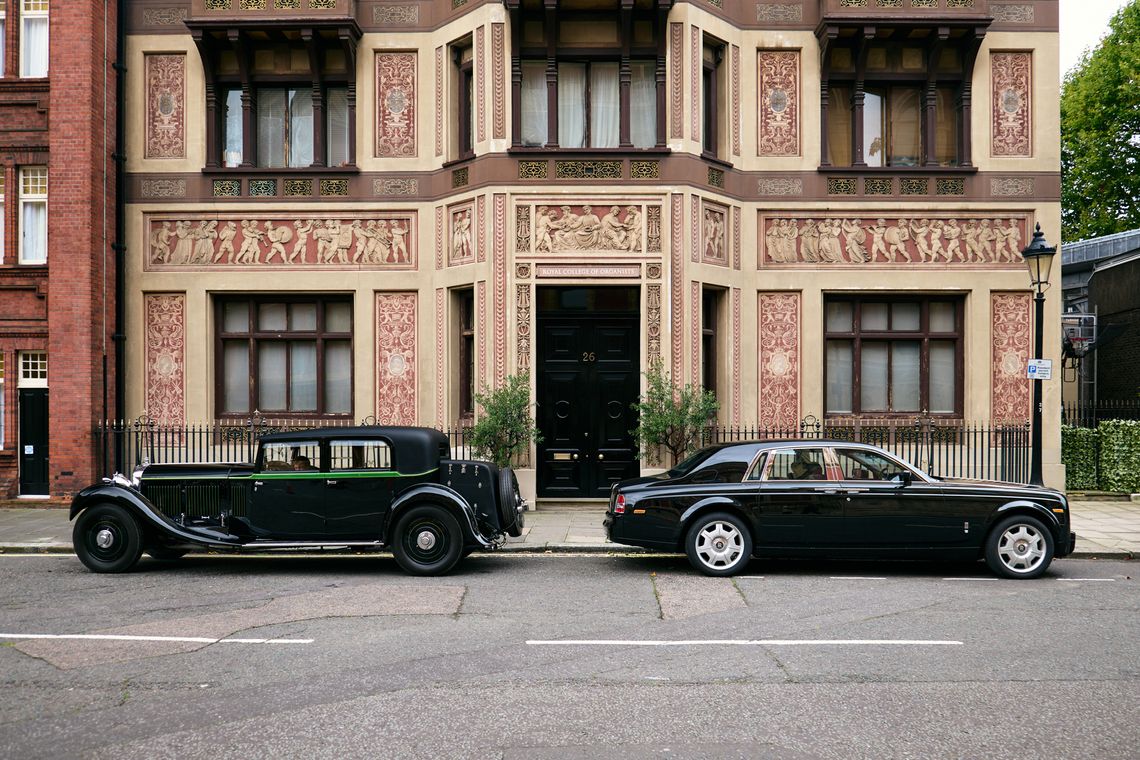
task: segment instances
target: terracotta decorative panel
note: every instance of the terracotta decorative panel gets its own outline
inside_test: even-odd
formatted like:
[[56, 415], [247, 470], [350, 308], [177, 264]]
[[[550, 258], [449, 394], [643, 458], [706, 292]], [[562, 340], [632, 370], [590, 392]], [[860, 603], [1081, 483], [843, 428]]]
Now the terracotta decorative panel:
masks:
[[733, 238], [733, 269], [737, 270], [741, 270], [741, 211], [740, 207], [733, 207], [732, 212]]
[[703, 107], [701, 93], [702, 52], [701, 47], [701, 30], [694, 26], [690, 30], [691, 43], [690, 50], [690, 68], [689, 73], [691, 100], [690, 115], [691, 139], [698, 142], [702, 140], [701, 129], [702, 111]]
[[436, 429], [443, 429], [445, 422], [444, 418], [448, 411], [446, 404], [445, 392], [446, 388], [446, 362], [447, 352], [445, 326], [445, 306], [446, 300], [445, 289], [437, 288], [435, 294], [436, 334], [435, 338], [436, 350]]
[[795, 266], [838, 267], [871, 264], [884, 266], [971, 267], [1019, 269], [1024, 265], [1020, 253], [1028, 234], [1029, 217], [1023, 213], [1002, 216], [977, 213], [969, 217], [956, 217], [941, 213], [931, 213], [923, 217], [903, 216], [861, 216], [853, 218], [833, 218], [807, 212], [796, 218], [760, 215], [760, 266], [765, 267]]
[[991, 56], [992, 108], [991, 154], [996, 157], [1028, 157], [1032, 154], [1031, 82], [1032, 55], [1028, 52], [993, 52]]
[[[537, 204], [533, 208], [534, 225], [530, 224], [530, 206], [516, 206], [516, 252], [532, 251], [537, 255], [589, 252], [642, 254], [652, 249], [646, 235], [646, 216], [656, 209], [659, 217], [659, 207], [640, 204], [618, 205], [610, 198], [603, 207], [584, 203], [568, 203], [558, 206]], [[533, 247], [530, 239], [533, 227]]]
[[376, 292], [376, 418], [379, 423], [389, 425], [417, 425], [417, 294], [402, 292]]
[[729, 211], [727, 207], [707, 201], [702, 201], [700, 205], [702, 214], [700, 230], [701, 246], [700, 260], [704, 263], [716, 264], [723, 266], [728, 266], [728, 245], [727, 241], [729, 218]]
[[181, 293], [145, 294], [145, 368], [146, 398], [145, 411], [150, 418], [163, 425], [184, 425], [185, 418], [185, 294]]
[[759, 294], [758, 307], [759, 378], [758, 397], [759, 422], [761, 426], [795, 430], [800, 418], [799, 410], [801, 341], [800, 334], [800, 293], [763, 292]]
[[991, 336], [992, 356], [992, 418], [994, 422], [1005, 421], [1021, 422], [1031, 418], [1032, 381], [1027, 377], [1027, 369], [1032, 343], [1032, 297], [1030, 293], [991, 293], [992, 332]]
[[670, 138], [683, 138], [683, 120], [684, 98], [683, 92], [684, 76], [683, 23], [671, 22], [670, 27], [669, 47], [671, 94], [670, 115]]
[[145, 159], [178, 159], [185, 158], [186, 54], [149, 54], [145, 56], [146, 112]]
[[380, 157], [415, 157], [417, 153], [416, 136], [416, 94], [417, 54], [413, 52], [378, 52], [375, 57], [376, 93], [376, 137], [375, 156]]
[[476, 284], [476, 314], [475, 337], [478, 347], [478, 366], [475, 373], [476, 388], [480, 388], [486, 384], [487, 378], [486, 347], [487, 343], [486, 338], [486, 301], [487, 285], [485, 280], [479, 280]]
[[676, 192], [672, 197], [672, 205], [670, 239], [672, 264], [670, 274], [671, 312], [671, 331], [670, 340], [673, 378], [681, 378], [683, 369], [683, 345], [682, 341], [683, 331], [683, 292], [682, 288], [683, 278], [683, 196]]
[[741, 152], [740, 129], [740, 105], [741, 101], [740, 84], [740, 47], [734, 44], [731, 48], [731, 119], [732, 145], [733, 155], [739, 156]]
[[769, 51], [759, 52], [758, 76], [760, 96], [759, 101], [759, 117], [758, 154], [762, 156], [799, 156], [799, 85], [800, 51]]
[[493, 80], [492, 84], [493, 112], [492, 139], [505, 139], [505, 115], [506, 111], [505, 98], [505, 85], [507, 74], [505, 66], [505, 25], [501, 23], [491, 23], [492, 71]]
[[436, 71], [435, 82], [435, 103], [436, 107], [435, 120], [435, 153], [437, 157], [443, 155], [443, 106], [444, 94], [443, 90], [444, 84], [444, 50], [442, 46], [435, 49], [435, 67]]
[[689, 333], [691, 344], [691, 381], [694, 386], [701, 385], [701, 370], [703, 358], [701, 350], [701, 337], [702, 333], [701, 286], [699, 282], [694, 280], [691, 284], [690, 303], [690, 329]]
[[173, 217], [168, 215], [147, 215], [144, 223], [149, 245], [145, 267], [147, 271], [244, 268], [415, 269], [417, 265], [416, 211], [393, 211], [356, 215], [343, 214], [333, 218], [299, 218], [268, 214], [258, 217], [229, 214], [214, 214], [206, 218]]
[[649, 365], [661, 361], [661, 284], [649, 284], [647, 288], [647, 327], [648, 343], [647, 348]]
[[506, 376], [507, 294], [506, 247], [506, 194], [495, 194], [493, 198], [493, 240], [492, 244], [494, 291], [493, 303], [494, 313], [494, 340], [495, 386], [501, 388]]
[[732, 366], [732, 401], [731, 420], [733, 425], [739, 425], [741, 421], [742, 377], [743, 366], [741, 351], [741, 310], [742, 292], [740, 288], [733, 288], [731, 292], [732, 304], [732, 352], [731, 356]]
[[530, 368], [531, 346], [531, 284], [517, 284], [516, 289], [516, 360], [518, 373], [528, 372]]
[[448, 208], [448, 267], [475, 261], [474, 210], [474, 205], [472, 201], [468, 201]]
[[474, 37], [475, 47], [473, 64], [475, 75], [475, 94], [477, 141], [482, 142], [486, 139], [485, 122], [485, 95], [484, 72], [486, 60], [484, 49], [484, 27], [480, 26], [475, 29]]
[[436, 269], [439, 270], [443, 268], [444, 262], [445, 229], [444, 214], [444, 209], [441, 205], [435, 208], [436, 236]]
[[690, 197], [690, 239], [691, 259], [694, 263], [700, 261], [701, 255], [702, 229], [700, 213], [700, 201], [698, 197], [694, 195]]
[[476, 246], [477, 258], [479, 262], [484, 262], [486, 257], [485, 251], [486, 205], [486, 196], [481, 195], [476, 198], [476, 207], [475, 226], [477, 233], [477, 244]]

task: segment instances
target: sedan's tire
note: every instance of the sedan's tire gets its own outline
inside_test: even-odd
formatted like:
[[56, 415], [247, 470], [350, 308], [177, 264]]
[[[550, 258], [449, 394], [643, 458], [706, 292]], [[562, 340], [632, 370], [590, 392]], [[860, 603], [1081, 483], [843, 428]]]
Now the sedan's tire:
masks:
[[524, 523], [523, 513], [519, 508], [521, 500], [517, 479], [511, 468], [505, 467], [499, 471], [498, 498], [500, 523], [502, 527], [510, 536], [515, 537], [521, 536]]
[[752, 539], [748, 528], [740, 518], [727, 513], [711, 513], [697, 518], [692, 524], [686, 536], [685, 547], [690, 563], [703, 574], [713, 576], [731, 576], [744, 568], [750, 559], [752, 550]]
[[1047, 570], [1054, 556], [1054, 542], [1052, 534], [1039, 519], [1025, 515], [1014, 515], [997, 523], [987, 536], [985, 544], [985, 558], [988, 566], [996, 574], [1005, 578], [1022, 579], [1036, 578]]
[[445, 574], [453, 568], [460, 559], [463, 549], [463, 534], [458, 520], [445, 508], [432, 504], [426, 504], [410, 508], [399, 517], [393, 534], [392, 551], [397, 562], [403, 570], [410, 574], [424, 576]]
[[76, 521], [73, 531], [73, 543], [77, 556], [88, 569], [100, 573], [118, 573], [127, 571], [135, 565], [142, 553], [142, 539], [140, 527], [134, 517], [123, 507], [113, 504], [99, 504], [84, 510]]
[[160, 545], [150, 545], [145, 548], [144, 552], [153, 559], [164, 561], [172, 561], [177, 560], [184, 556], [188, 551], [184, 549], [176, 549], [167, 547]]

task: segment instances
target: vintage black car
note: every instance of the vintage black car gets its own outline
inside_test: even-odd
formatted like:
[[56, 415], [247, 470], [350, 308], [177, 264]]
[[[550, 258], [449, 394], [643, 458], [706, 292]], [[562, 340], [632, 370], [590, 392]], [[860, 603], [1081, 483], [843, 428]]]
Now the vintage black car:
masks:
[[499, 548], [507, 535], [520, 536], [526, 507], [512, 469], [481, 461], [452, 459], [448, 438], [437, 430], [410, 427], [340, 427], [263, 435], [253, 464], [157, 464], [138, 468], [130, 479], [118, 474], [76, 494], [71, 507], [74, 547], [81, 561], [94, 572], [123, 572], [134, 566], [143, 551], [157, 559], [176, 559], [191, 550], [236, 551], [346, 547], [357, 549], [390, 549], [401, 567], [413, 575], [445, 574], [471, 551]]
[[1075, 545], [1066, 497], [1056, 490], [1016, 484], [934, 478], [877, 447], [835, 440], [782, 440], [718, 445], [703, 449], [663, 474], [619, 482], [613, 486], [604, 524], [611, 542], [669, 551], [685, 551], [693, 567], [707, 575], [727, 576], [739, 573], [753, 556], [852, 559], [883, 558], [974, 561], [983, 557], [993, 572], [1007, 578], [1034, 578], [1045, 572], [1054, 557], [1070, 555]]

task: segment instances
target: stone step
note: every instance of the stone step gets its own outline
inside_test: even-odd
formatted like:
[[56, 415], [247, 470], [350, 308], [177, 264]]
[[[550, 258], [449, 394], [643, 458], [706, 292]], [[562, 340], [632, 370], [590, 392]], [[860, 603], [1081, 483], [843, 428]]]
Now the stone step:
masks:
[[537, 511], [586, 511], [599, 512], [604, 511], [608, 504], [608, 499], [601, 498], [597, 499], [570, 499], [540, 498], [535, 500], [533, 507]]

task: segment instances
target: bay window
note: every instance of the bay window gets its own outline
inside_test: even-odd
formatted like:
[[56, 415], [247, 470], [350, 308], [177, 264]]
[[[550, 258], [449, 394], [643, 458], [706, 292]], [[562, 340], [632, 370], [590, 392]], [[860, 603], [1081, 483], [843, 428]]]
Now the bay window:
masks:
[[904, 414], [961, 415], [962, 341], [962, 301], [939, 298], [853, 298], [836, 296], [825, 299], [825, 410], [828, 415], [859, 415], [882, 416]]

